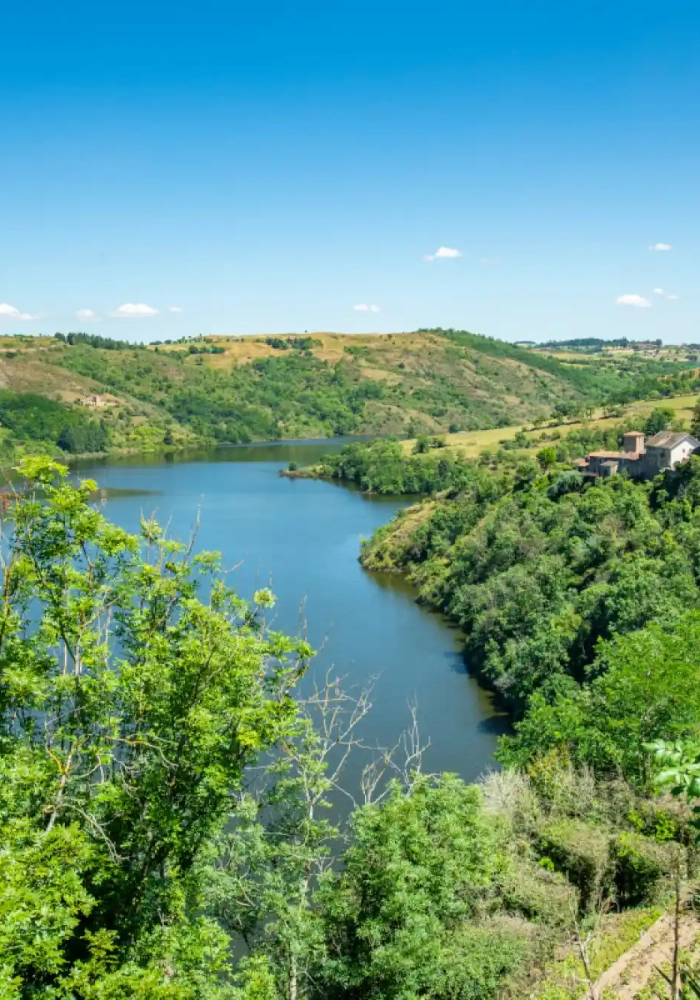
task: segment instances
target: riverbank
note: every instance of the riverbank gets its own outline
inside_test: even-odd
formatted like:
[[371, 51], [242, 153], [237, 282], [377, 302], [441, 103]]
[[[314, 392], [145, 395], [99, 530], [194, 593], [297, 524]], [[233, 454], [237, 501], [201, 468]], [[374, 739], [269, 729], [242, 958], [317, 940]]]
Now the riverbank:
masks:
[[329, 478], [324, 476], [320, 466], [310, 466], [302, 468], [288, 468], [280, 470], [279, 475], [284, 478], [293, 479], [317, 479], [321, 480]]
[[[288, 448], [301, 449], [303, 454], [309, 449], [319, 456], [338, 449], [351, 442], [361, 442], [369, 440], [366, 436], [336, 436], [309, 439], [289, 438], [264, 439], [241, 442], [219, 442], [211, 440], [188, 441], [181, 444], [158, 447], [135, 447], [113, 448], [103, 451], [69, 453], [47, 448], [17, 449], [12, 458], [0, 463], [0, 471], [7, 473], [13, 469], [23, 458], [38, 454], [49, 454], [53, 459], [71, 467], [93, 462], [120, 462], [131, 459], [138, 460], [157, 460], [170, 458], [185, 461], [215, 454], [224, 455], [229, 452], [261, 449], [274, 450]], [[316, 478], [311, 473], [302, 468], [299, 472], [299, 478]], [[280, 474], [286, 474], [287, 470], [281, 470]]]

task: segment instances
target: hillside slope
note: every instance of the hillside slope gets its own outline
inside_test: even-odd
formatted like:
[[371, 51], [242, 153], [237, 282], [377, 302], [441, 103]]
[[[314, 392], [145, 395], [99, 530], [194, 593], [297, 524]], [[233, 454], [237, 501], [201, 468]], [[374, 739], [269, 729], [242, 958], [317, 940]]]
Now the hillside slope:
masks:
[[[141, 346], [81, 334], [46, 338], [0, 338], [0, 384], [7, 393], [34, 393], [61, 404], [66, 414], [53, 420], [56, 427], [75, 420], [68, 412], [79, 406], [82, 420], [100, 424], [107, 448], [147, 450], [164, 446], [355, 434], [377, 435], [430, 433], [488, 428], [523, 422], [548, 414], [557, 407], [566, 409], [601, 400], [649, 376], [674, 369], [659, 363], [633, 366], [624, 371], [606, 364], [572, 365], [507, 344], [463, 332], [435, 330], [406, 334], [368, 335], [323, 334], [245, 338], [209, 338]], [[5, 450], [9, 447], [12, 428], [3, 418], [0, 410]], [[97, 394], [98, 405], [87, 411], [80, 403]]]

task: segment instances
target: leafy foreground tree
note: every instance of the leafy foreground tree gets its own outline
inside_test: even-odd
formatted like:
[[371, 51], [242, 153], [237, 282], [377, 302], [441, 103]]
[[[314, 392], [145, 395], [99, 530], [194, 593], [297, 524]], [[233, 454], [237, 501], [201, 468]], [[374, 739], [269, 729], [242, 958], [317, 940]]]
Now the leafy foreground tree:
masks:
[[205, 850], [222, 828], [246, 766], [287, 732], [296, 714], [288, 691], [303, 669], [309, 651], [305, 643], [264, 631], [259, 613], [272, 599], [262, 590], [251, 606], [238, 599], [217, 576], [217, 558], [165, 539], [156, 523], [143, 522], [141, 540], [108, 523], [88, 502], [96, 484], [69, 485], [64, 468], [44, 459], [31, 459], [20, 468], [28, 493], [15, 507], [3, 561], [0, 640], [0, 998], [25, 997], [181, 997], [218, 995], [217, 976], [228, 964], [228, 937], [199, 910]]
[[327, 810], [368, 703], [365, 696], [351, 704], [332, 681], [303, 702], [290, 694], [311, 652], [305, 643], [266, 631], [260, 615], [273, 598], [262, 590], [248, 606], [223, 585], [215, 558], [166, 539], [155, 522], [143, 521], [140, 540], [106, 521], [90, 502], [95, 483], [69, 484], [65, 469], [46, 459], [30, 459], [21, 466], [26, 492], [12, 510], [2, 566], [3, 597], [0, 620], [0, 999], [57, 998], [61, 1000], [221, 1000], [225, 997], [272, 997], [449, 995], [483, 981], [488, 996], [525, 953], [522, 934], [467, 926], [504, 863], [504, 831], [482, 813], [480, 792], [453, 778], [420, 778], [418, 743], [412, 743], [402, 781], [381, 785], [395, 771], [391, 753], [372, 761], [364, 771], [360, 801], [348, 825], [329, 822]]

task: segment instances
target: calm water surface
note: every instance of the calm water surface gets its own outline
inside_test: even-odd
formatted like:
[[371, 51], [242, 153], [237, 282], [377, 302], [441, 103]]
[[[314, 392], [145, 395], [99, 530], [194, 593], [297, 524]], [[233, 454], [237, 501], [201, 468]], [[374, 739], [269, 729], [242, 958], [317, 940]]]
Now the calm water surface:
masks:
[[491, 765], [497, 735], [504, 730], [504, 721], [495, 714], [488, 695], [467, 674], [460, 651], [462, 637], [440, 617], [415, 604], [415, 592], [398, 577], [365, 572], [358, 563], [359, 542], [410, 502], [402, 498], [368, 498], [336, 484], [279, 477], [289, 461], [308, 464], [330, 449], [329, 441], [229, 448], [196, 457], [137, 459], [81, 464], [76, 473], [94, 479], [106, 490], [105, 515], [128, 530], [137, 530], [141, 514], [156, 514], [172, 536], [188, 539], [200, 511], [199, 548], [221, 550], [226, 567], [237, 567], [230, 578], [241, 596], [249, 596], [256, 587], [271, 586], [277, 597], [274, 628], [296, 633], [304, 620], [310, 641], [320, 652], [313, 669], [321, 676], [329, 666], [345, 677], [345, 685], [361, 687], [374, 677], [373, 710], [363, 723], [362, 736], [367, 741], [391, 746], [410, 721], [408, 702], [417, 701], [421, 737], [432, 741], [424, 762], [427, 770], [456, 772], [472, 780]]

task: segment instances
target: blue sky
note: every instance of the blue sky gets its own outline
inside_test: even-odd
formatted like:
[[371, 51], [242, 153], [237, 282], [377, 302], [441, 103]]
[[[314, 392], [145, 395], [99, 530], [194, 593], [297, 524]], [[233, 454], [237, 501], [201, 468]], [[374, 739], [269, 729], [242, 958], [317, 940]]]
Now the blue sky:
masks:
[[37, 2], [5, 7], [0, 75], [0, 333], [82, 329], [139, 340], [195, 334], [318, 330], [401, 331], [428, 325], [455, 326], [511, 340], [593, 335], [700, 341], [698, 278], [700, 259], [700, 9], [697, 2], [598, 0], [576, 5], [557, 2], [391, 2], [248, 4], [202, 0], [196, 4]]

